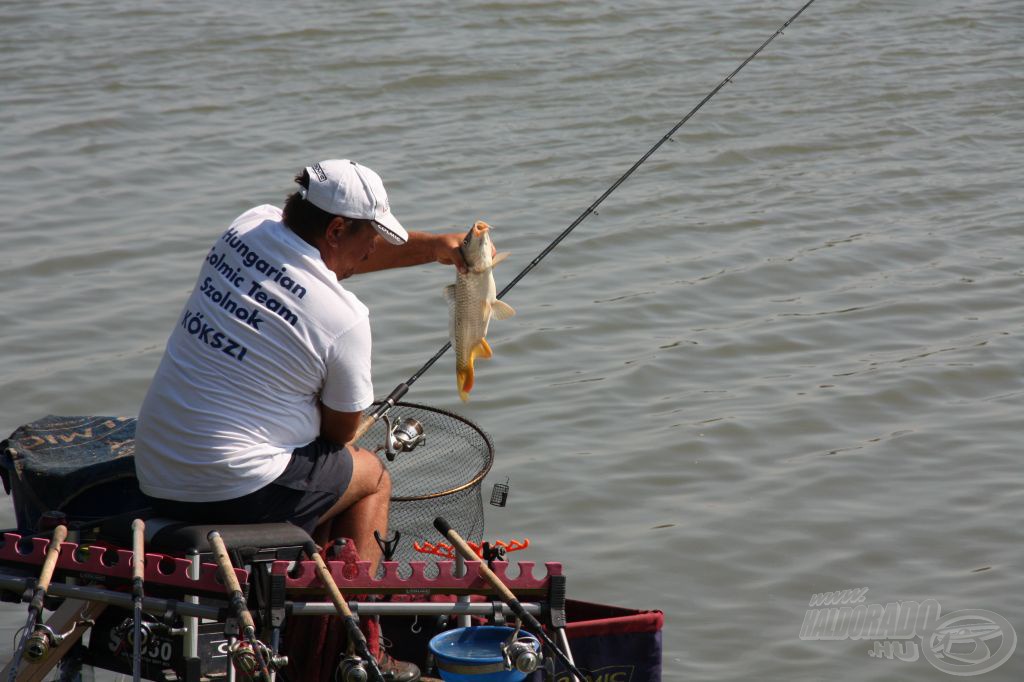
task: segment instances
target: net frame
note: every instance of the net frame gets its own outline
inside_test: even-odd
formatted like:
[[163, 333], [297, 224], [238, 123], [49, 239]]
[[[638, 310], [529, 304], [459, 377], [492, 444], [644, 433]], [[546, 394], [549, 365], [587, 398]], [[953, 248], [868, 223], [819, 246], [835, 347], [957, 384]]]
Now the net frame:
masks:
[[393, 488], [390, 500], [389, 532], [398, 531], [403, 535], [394, 559], [399, 561], [426, 560], [427, 556], [416, 553], [412, 545], [414, 541], [438, 542], [440, 538], [433, 526], [434, 517], [443, 516], [468, 540], [480, 543], [484, 530], [482, 483], [493, 466], [494, 449], [491, 437], [472, 421], [451, 411], [417, 403], [398, 402], [388, 413], [392, 426], [411, 416], [423, 425], [426, 441], [410, 452], [398, 452], [393, 462], [386, 459], [383, 445], [387, 428], [383, 419], [379, 419], [356, 444], [375, 453], [390, 473]]

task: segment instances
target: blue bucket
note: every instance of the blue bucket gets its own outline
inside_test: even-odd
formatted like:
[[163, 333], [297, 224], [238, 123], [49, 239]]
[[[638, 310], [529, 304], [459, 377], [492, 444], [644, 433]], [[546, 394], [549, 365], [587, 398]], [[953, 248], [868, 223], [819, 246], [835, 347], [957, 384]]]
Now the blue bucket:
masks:
[[437, 635], [430, 640], [429, 647], [436, 659], [436, 663], [442, 679], [446, 682], [521, 682], [528, 674], [514, 669], [506, 671], [501, 646], [514, 632], [514, 628], [494, 626], [475, 626], [450, 630]]

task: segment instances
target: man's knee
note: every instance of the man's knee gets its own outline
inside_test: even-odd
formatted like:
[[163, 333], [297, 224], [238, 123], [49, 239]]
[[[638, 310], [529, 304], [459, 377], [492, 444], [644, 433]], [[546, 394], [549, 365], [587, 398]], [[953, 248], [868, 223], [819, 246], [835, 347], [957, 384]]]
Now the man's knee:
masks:
[[390, 496], [391, 488], [391, 478], [386, 468], [378, 457], [370, 451], [360, 448], [355, 448], [353, 452], [353, 474], [350, 486], [358, 489], [365, 495], [373, 494], [379, 492], [385, 492]]

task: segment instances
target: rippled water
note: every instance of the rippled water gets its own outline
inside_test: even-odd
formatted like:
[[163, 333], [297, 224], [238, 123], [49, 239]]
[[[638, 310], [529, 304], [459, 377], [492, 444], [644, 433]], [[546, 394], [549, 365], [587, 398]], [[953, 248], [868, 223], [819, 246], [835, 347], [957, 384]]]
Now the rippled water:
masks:
[[[409, 399], [459, 411], [492, 433], [499, 454], [491, 482], [511, 477], [510, 507], [488, 512], [488, 536], [532, 538], [530, 560], [562, 560], [577, 598], [664, 610], [666, 680], [918, 680], [947, 678], [929, 664], [871, 659], [868, 642], [799, 640], [799, 632], [811, 593], [868, 586], [868, 603], [936, 598], [946, 611], [979, 607], [1000, 613], [1024, 636], [1021, 461], [1024, 135], [1024, 6], [1015, 0], [818, 1], [506, 298], [520, 314], [491, 326], [495, 359], [481, 365], [471, 403], [459, 405], [449, 356], [415, 385]], [[383, 174], [397, 215], [411, 228], [461, 230], [478, 218], [493, 223], [499, 249], [513, 252], [496, 274], [504, 284], [795, 10], [797, 3], [546, 2], [208, 3], [46, 2], [0, 4], [0, 185], [6, 206], [0, 255], [0, 402], [4, 433], [43, 414], [135, 414], [206, 249], [234, 216], [257, 202], [281, 203], [295, 170], [318, 158], [350, 156]], [[444, 267], [374, 274], [351, 283], [373, 312], [376, 386], [381, 395], [416, 370], [445, 340]], [[984, 680], [1021, 680], [1024, 653], [1018, 652]], [[8, 634], [23, 612], [7, 606]]]

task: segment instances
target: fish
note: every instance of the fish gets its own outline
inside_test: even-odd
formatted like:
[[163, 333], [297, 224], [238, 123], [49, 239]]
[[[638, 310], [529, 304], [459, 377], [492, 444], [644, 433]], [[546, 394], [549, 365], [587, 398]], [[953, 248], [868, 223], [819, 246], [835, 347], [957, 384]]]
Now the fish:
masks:
[[474, 363], [477, 358], [492, 358], [493, 352], [486, 339], [491, 318], [502, 320], [512, 317], [516, 312], [511, 306], [496, 298], [496, 290], [493, 275], [493, 267], [505, 259], [510, 253], [506, 252], [492, 256], [492, 243], [489, 225], [482, 221], [476, 221], [464, 240], [461, 249], [469, 271], [457, 274], [455, 283], [445, 287], [444, 293], [449, 305], [449, 333], [451, 344], [455, 348], [456, 378], [461, 401], [466, 402], [474, 385], [475, 376]]

